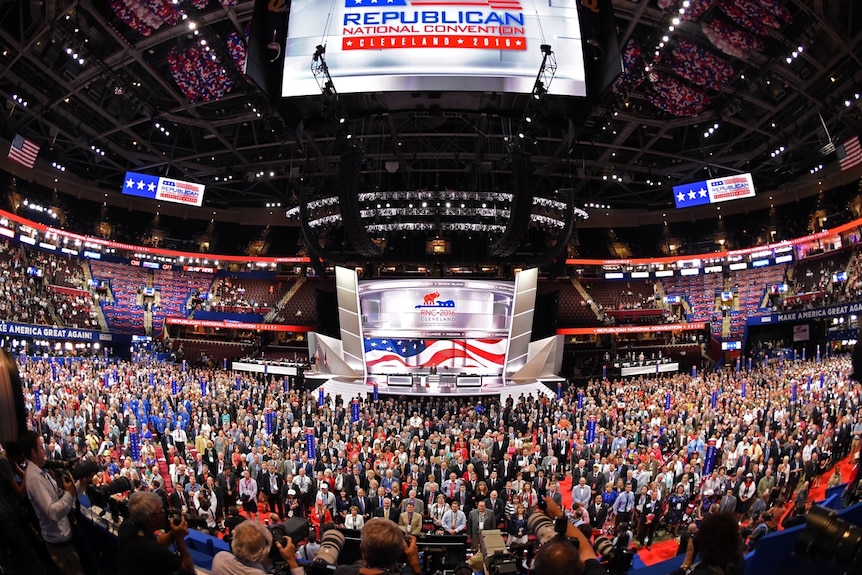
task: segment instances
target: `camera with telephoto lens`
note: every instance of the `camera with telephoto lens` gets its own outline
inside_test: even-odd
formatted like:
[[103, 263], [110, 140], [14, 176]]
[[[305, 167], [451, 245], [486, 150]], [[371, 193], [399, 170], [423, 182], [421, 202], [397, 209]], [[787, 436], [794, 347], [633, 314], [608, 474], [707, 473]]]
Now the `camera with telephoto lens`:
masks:
[[337, 564], [339, 556], [345, 544], [345, 535], [336, 529], [332, 528], [325, 531], [320, 541], [320, 547], [311, 564], [319, 568], [334, 568]]
[[[103, 508], [102, 517], [106, 510], [110, 511], [113, 520], [116, 521], [119, 517], [128, 518], [128, 506], [127, 501], [118, 499], [112, 496], [128, 492], [133, 490], [132, 482], [126, 477], [122, 476], [118, 476], [110, 482], [101, 486], [88, 485], [86, 489], [86, 493], [92, 505]], [[74, 469], [71, 474], [74, 476]]]
[[[533, 513], [527, 519], [528, 528], [536, 535], [539, 546], [543, 545], [552, 539], [559, 536], [565, 539], [565, 533], [567, 528], [568, 522], [565, 516], [552, 520], [542, 513]], [[577, 545], [577, 539], [573, 542]]]
[[66, 460], [47, 460], [42, 468], [54, 471], [60, 471], [62, 474], [67, 475], [75, 481], [91, 476], [99, 472], [102, 468], [94, 458], [86, 458], [82, 460], [76, 457]]
[[268, 526], [270, 532], [273, 540], [269, 556], [272, 561], [277, 562], [283, 562], [276, 543], [284, 544], [284, 538], [288, 537], [295, 543], [307, 538], [309, 533], [309, 524], [307, 520], [299, 518], [290, 518], [283, 522]]
[[836, 512], [820, 506], [813, 506], [806, 516], [807, 527], [801, 533], [796, 541], [795, 552], [804, 557], [824, 560], [836, 565], [847, 568], [847, 574], [862, 574], [862, 527], [854, 525], [840, 518]]
[[634, 556], [634, 551], [628, 549], [628, 537], [616, 544], [608, 536], [599, 536], [594, 540], [593, 545], [594, 550], [601, 559], [601, 562], [605, 567], [609, 574], [623, 575], [628, 571], [632, 564]]
[[69, 472], [73, 479], [77, 481], [78, 480], [94, 475], [103, 469], [95, 459], [90, 457], [81, 460], [72, 466]]

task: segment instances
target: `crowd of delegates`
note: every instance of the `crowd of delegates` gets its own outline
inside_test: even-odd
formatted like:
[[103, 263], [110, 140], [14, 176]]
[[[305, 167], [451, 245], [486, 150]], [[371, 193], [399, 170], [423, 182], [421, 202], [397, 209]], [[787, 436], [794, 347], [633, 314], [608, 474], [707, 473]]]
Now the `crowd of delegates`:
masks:
[[0, 316], [10, 321], [54, 326], [59, 321], [62, 325], [98, 329], [98, 322], [92, 307], [92, 296], [85, 290], [83, 273], [78, 261], [67, 257], [26, 250], [22, 247], [0, 240]]
[[[359, 528], [372, 517], [387, 517], [412, 533], [428, 531], [469, 535], [475, 546], [480, 530], [499, 527], [508, 533], [510, 544], [522, 543], [529, 534], [526, 520], [543, 494], [562, 504], [562, 484], [571, 493], [570, 521], [633, 536], [649, 546], [658, 528], [682, 534], [707, 514], [728, 510], [743, 518], [790, 499], [806, 502], [808, 490], [832, 464], [857, 448], [862, 428], [862, 390], [846, 378], [850, 360], [835, 356], [818, 362], [787, 361], [705, 374], [667, 374], [618, 381], [596, 380], [583, 389], [565, 389], [559, 401], [524, 396], [501, 403], [496, 398], [412, 397], [319, 397], [318, 391], [290, 389], [290, 380], [209, 369], [184, 371], [177, 365], [140, 360], [133, 363], [95, 358], [58, 361], [23, 357], [19, 361], [31, 426], [44, 436], [48, 460], [94, 455], [105, 467], [92, 481], [100, 485], [127, 476], [138, 490], [156, 491], [170, 508], [187, 513], [190, 524], [216, 533], [246, 517], [257, 519], [307, 517], [316, 536], [327, 523]], [[709, 439], [717, 439], [714, 471], [706, 473]], [[129, 434], [136, 423], [140, 442], [139, 456], [134, 459]], [[354, 421], [353, 401], [358, 402], [358, 420]]]

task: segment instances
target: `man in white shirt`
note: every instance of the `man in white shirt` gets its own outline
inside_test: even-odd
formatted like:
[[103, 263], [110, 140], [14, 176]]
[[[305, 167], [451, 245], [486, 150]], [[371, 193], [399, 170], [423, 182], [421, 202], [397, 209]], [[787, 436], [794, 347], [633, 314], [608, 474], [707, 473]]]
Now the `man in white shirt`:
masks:
[[253, 519], [256, 517], [257, 509], [257, 502], [258, 488], [257, 483], [254, 479], [250, 477], [250, 471], [244, 470], [242, 478], [239, 483], [239, 495], [243, 503], [243, 509], [248, 513], [250, 518]]
[[75, 482], [68, 475], [64, 475], [62, 487], [58, 485], [51, 473], [43, 468], [47, 460], [43, 436], [33, 431], [27, 431], [21, 440], [28, 462], [25, 474], [26, 491], [38, 519], [41, 532], [49, 554], [61, 573], [73, 575], [85, 575], [73, 539], [72, 526], [68, 516], [74, 508], [79, 492], [83, 491], [86, 481], [82, 480]]
[[442, 522], [442, 527], [447, 534], [456, 535], [463, 533], [466, 528], [467, 522], [466, 515], [460, 510], [458, 500], [452, 502], [449, 510], [443, 515]]

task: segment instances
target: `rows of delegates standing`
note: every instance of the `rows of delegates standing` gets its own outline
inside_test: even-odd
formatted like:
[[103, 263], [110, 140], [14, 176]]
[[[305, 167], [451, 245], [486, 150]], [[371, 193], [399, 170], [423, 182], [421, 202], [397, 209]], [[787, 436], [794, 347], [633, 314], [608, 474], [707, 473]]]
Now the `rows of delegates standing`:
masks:
[[[30, 426], [43, 437], [47, 461], [94, 456], [104, 467], [91, 481], [98, 486], [126, 476], [137, 490], [158, 492], [168, 507], [188, 514], [190, 526], [216, 533], [234, 525], [244, 517], [282, 519], [293, 516], [307, 516], [317, 536], [325, 524], [359, 526], [375, 515], [389, 518], [413, 532], [467, 533], [475, 544], [480, 528], [501, 527], [514, 545], [527, 537], [526, 519], [542, 495], [564, 502], [571, 520], [611, 532], [630, 529], [645, 546], [653, 542], [658, 527], [676, 536], [711, 511], [730, 511], [742, 518], [789, 500], [805, 501], [810, 487], [834, 463], [857, 449], [862, 428], [861, 388], [848, 379], [849, 358], [831, 357], [819, 362], [786, 361], [715, 373], [591, 381], [586, 388], [564, 390], [558, 400], [521, 396], [501, 404], [494, 398], [462, 398], [322, 397], [315, 391], [290, 389], [290, 381], [215, 369], [190, 369], [141, 357], [132, 362], [92, 358], [39, 358], [19, 357]], [[25, 479], [18, 460], [0, 467], [17, 486]], [[16, 509], [24, 507], [19, 492], [4, 492]]]

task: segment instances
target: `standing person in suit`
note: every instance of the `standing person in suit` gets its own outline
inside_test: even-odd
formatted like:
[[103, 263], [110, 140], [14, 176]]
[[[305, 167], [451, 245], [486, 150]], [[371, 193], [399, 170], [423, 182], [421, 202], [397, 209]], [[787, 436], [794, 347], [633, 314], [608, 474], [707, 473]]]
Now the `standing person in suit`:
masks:
[[472, 545], [474, 549], [478, 549], [482, 531], [496, 529], [496, 525], [494, 521], [494, 513], [486, 509], [485, 501], [480, 501], [475, 509], [470, 512], [468, 520], [468, 530]]
[[262, 475], [261, 480], [261, 489], [266, 496], [269, 509], [270, 512], [274, 512], [278, 514], [279, 518], [284, 519], [284, 500], [282, 495], [283, 481], [281, 475], [276, 472], [275, 462], [271, 460], [268, 464], [267, 469]]
[[725, 494], [719, 501], [719, 513], [727, 513], [736, 514], [737, 500], [733, 494], [734, 490], [732, 486], [728, 486]]
[[413, 535], [419, 535], [422, 530], [422, 519], [421, 514], [415, 511], [414, 504], [407, 500], [405, 511], [401, 513], [398, 522], [404, 531]]
[[639, 518], [639, 523], [638, 538], [641, 542], [649, 551], [651, 548], [651, 544], [654, 538], [657, 524], [658, 524], [658, 514], [660, 507], [660, 501], [653, 497], [652, 493], [648, 492], [645, 496], [645, 500], [642, 504], [641, 512]]
[[596, 529], [601, 529], [607, 519], [609, 507], [604, 501], [602, 495], [598, 494], [594, 499], [594, 503], [588, 506], [587, 510], [591, 525]]
[[408, 504], [412, 504], [415, 510], [420, 516], [424, 514], [425, 508], [423, 500], [418, 498], [415, 490], [411, 489], [408, 493], [408, 495], [401, 503], [401, 510], [402, 512], [406, 511]]
[[449, 478], [444, 481], [441, 486], [443, 492], [447, 497], [450, 503], [458, 497], [460, 489], [461, 483], [454, 472], [450, 472]]
[[186, 513], [190, 507], [190, 499], [187, 493], [182, 489], [175, 489], [168, 497], [170, 509], [181, 513]]
[[583, 506], [587, 506], [592, 497], [592, 491], [588, 485], [587, 485], [585, 477], [581, 477], [577, 485], [572, 489], [572, 501], [579, 503]]
[[357, 495], [353, 498], [352, 503], [359, 510], [359, 514], [367, 521], [372, 515], [374, 508], [370, 498], [366, 496], [365, 491], [361, 486], [357, 490]]
[[467, 515], [471, 509], [472, 499], [472, 495], [467, 489], [466, 484], [461, 484], [460, 489], [455, 499], [459, 504], [461, 508]]
[[514, 479], [516, 472], [516, 465], [512, 462], [510, 453], [504, 452], [502, 459], [497, 465], [498, 475], [503, 482]]
[[204, 464], [208, 467], [210, 474], [214, 476], [218, 474], [218, 458], [214, 448], [214, 444], [212, 440], [207, 440], [203, 455]]
[[550, 497], [556, 504], [562, 508], [562, 494], [557, 490], [558, 484], [553, 478], [548, 482], [546, 496]]
[[383, 499], [383, 506], [375, 509], [374, 514], [375, 517], [380, 517], [388, 519], [397, 524], [400, 519], [400, 513], [398, 509], [392, 506], [392, 502], [390, 498], [387, 497]]
[[551, 457], [548, 465], [546, 469], [546, 473], [549, 479], [561, 481], [565, 478], [565, 473], [562, 466], [559, 462], [559, 459], [555, 456]]
[[486, 508], [493, 512], [495, 519], [495, 525], [498, 525], [505, 520], [505, 502], [499, 497], [498, 492], [495, 490], [490, 493], [489, 499], [485, 500]]

